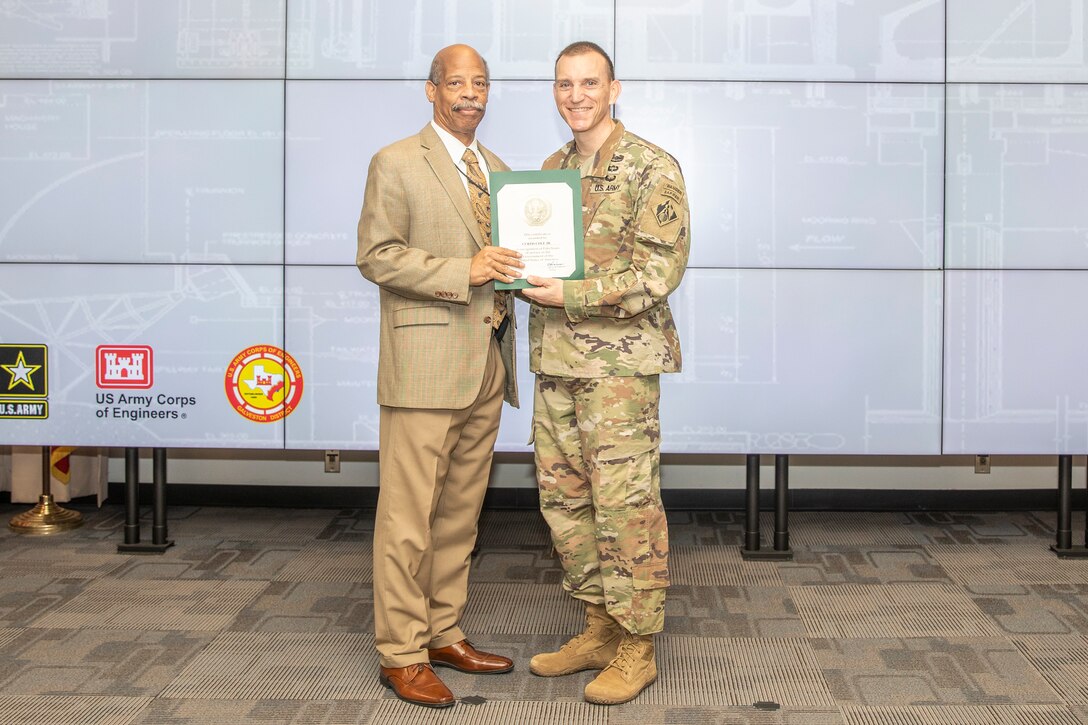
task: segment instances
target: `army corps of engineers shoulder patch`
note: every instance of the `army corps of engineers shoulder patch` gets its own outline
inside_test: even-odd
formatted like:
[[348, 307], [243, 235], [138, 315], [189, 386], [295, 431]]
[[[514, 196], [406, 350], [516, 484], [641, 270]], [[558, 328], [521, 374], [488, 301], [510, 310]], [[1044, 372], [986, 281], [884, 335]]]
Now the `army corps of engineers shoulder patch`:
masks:
[[661, 181], [654, 190], [650, 198], [642, 226], [643, 230], [666, 242], [674, 242], [678, 236], [681, 226], [678, 222], [681, 218], [684, 189], [669, 181]]
[[655, 215], [660, 226], [664, 227], [678, 220], [678, 216], [673, 208], [673, 204], [670, 200], [666, 200], [655, 207]]

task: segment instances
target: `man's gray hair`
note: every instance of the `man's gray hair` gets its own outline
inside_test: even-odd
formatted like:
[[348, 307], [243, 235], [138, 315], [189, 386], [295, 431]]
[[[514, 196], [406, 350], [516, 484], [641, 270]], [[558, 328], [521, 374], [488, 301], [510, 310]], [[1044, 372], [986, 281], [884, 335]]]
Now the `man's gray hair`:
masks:
[[[439, 85], [443, 79], [444, 75], [444, 64], [441, 59], [441, 53], [435, 55], [431, 65], [428, 80], [434, 85]], [[488, 65], [486, 60], [480, 55], [485, 72], [485, 79], [490, 83], [490, 74]]]

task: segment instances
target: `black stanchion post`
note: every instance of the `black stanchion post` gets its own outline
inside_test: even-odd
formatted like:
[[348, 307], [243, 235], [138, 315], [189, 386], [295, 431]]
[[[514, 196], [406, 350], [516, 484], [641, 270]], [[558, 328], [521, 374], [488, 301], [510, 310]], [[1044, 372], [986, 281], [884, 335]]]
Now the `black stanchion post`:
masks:
[[1057, 549], [1070, 549], [1072, 545], [1072, 455], [1059, 455], [1058, 460], [1058, 510], [1056, 544]]
[[152, 544], [165, 548], [171, 546], [173, 542], [167, 540], [166, 484], [167, 478], [167, 453], [165, 448], [154, 448], [153, 453], [153, 486], [154, 490], [153, 513]]
[[1083, 546], [1076, 547], [1072, 546], [1072, 455], [1058, 455], [1058, 505], [1056, 533], [1056, 543], [1049, 548], [1062, 558], [1088, 558], [1088, 542]]
[[773, 549], [760, 550], [759, 513], [759, 455], [748, 455], [747, 515], [746, 520], [745, 544], [741, 550], [742, 558], [748, 560], [792, 560], [792, 553], [789, 549], [788, 538], [788, 523], [786, 517], [786, 507], [788, 490], [785, 463], [789, 457], [784, 455], [775, 455], [775, 512], [773, 542]]
[[775, 455], [775, 494], [774, 551], [788, 553], [792, 556], [789, 543], [788, 506], [788, 477], [789, 455]]
[[129, 498], [126, 516], [135, 516], [134, 528], [136, 541], [128, 542], [129, 529], [127, 522], [125, 533], [126, 541], [118, 546], [118, 551], [125, 553], [162, 553], [175, 544], [167, 536], [166, 483], [166, 448], [153, 448], [152, 542], [139, 543], [138, 502], [138, 458], [136, 449], [126, 449], [126, 480]]
[[747, 454], [746, 459], [746, 509], [744, 539], [742, 553], [759, 551], [760, 547], [759, 497], [760, 459], [759, 454]]
[[126, 516], [124, 528], [123, 544], [138, 544], [140, 540], [139, 507], [139, 449], [134, 447], [127, 447], [125, 451]]

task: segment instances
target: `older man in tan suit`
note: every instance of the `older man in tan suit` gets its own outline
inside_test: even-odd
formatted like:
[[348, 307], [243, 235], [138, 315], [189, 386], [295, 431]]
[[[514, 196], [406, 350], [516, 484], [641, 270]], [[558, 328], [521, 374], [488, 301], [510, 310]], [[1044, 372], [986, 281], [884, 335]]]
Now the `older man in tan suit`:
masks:
[[509, 168], [474, 139], [485, 111], [489, 87], [487, 64], [471, 46], [453, 45], [436, 54], [425, 92], [433, 107], [433, 120], [418, 134], [383, 148], [371, 160], [359, 228], [357, 265], [365, 277], [380, 286], [381, 322], [378, 385], [380, 412], [380, 488], [374, 538], [374, 589], [376, 645], [381, 658], [381, 681], [403, 700], [435, 708], [455, 704], [454, 696], [431, 668], [436, 664], [482, 675], [512, 670], [511, 659], [475, 650], [458, 625], [466, 602], [469, 562], [487, 484], [503, 399], [517, 406], [512, 297], [493, 288], [494, 280], [513, 281], [522, 265], [514, 252], [491, 245], [487, 172]]

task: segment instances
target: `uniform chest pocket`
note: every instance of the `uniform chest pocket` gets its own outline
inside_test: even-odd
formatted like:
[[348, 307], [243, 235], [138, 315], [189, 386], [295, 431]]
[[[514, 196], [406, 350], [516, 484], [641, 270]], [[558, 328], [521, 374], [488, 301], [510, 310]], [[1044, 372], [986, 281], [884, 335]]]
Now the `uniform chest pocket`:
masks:
[[619, 192], [609, 194], [592, 195], [584, 204], [583, 213], [590, 213], [588, 219], [584, 220], [585, 234], [584, 250], [587, 266], [595, 267], [600, 271], [609, 270], [617, 259], [629, 266], [631, 259], [630, 233], [632, 208], [629, 195]]

